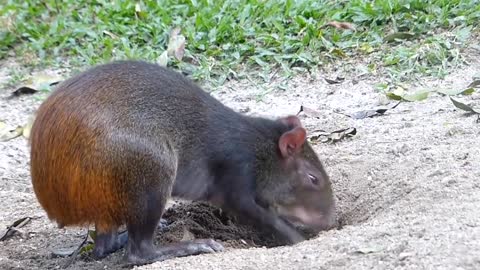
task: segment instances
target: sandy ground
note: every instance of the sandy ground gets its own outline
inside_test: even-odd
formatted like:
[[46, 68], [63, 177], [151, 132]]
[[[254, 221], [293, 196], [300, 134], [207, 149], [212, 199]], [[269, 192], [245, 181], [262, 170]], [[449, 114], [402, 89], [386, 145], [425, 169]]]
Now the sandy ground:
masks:
[[[338, 113], [393, 106], [394, 102], [386, 100], [373, 88], [377, 77], [347, 77], [344, 83], [332, 85], [326, 83], [323, 77], [334, 78], [336, 73], [296, 77], [290, 83], [287, 91], [273, 91], [257, 101], [259, 89], [248, 82], [231, 82], [212, 94], [228, 105], [243, 113], [276, 116], [297, 113], [301, 105], [317, 110], [317, 117], [301, 114], [302, 121], [310, 132], [320, 129], [330, 131], [351, 127], [357, 128], [357, 135], [334, 144], [320, 143], [314, 145], [332, 179], [338, 203], [338, 215], [344, 227], [321, 233], [313, 239], [288, 247], [231, 248], [221, 253], [180, 258], [144, 266], [137, 269], [385, 269], [480, 269], [480, 146], [478, 142], [480, 127], [476, 116], [467, 114], [455, 108], [447, 97], [436, 94], [421, 102], [404, 103], [380, 117], [355, 120]], [[83, 240], [85, 229], [59, 229], [47, 219], [37, 202], [32, 191], [28, 167], [28, 146], [24, 138], [0, 142], [0, 231], [22, 216], [38, 217], [22, 228], [23, 233], [0, 243], [0, 269], [58, 269], [69, 259], [52, 257], [52, 250], [76, 246]], [[10, 100], [3, 99], [9, 94], [6, 90], [0, 93], [0, 119], [11, 125], [23, 124], [40, 103], [33, 97], [28, 96]], [[417, 83], [419, 89], [453, 88], [458, 89], [465, 87], [472, 81], [472, 77], [480, 75], [480, 62], [475, 62], [462, 69], [456, 70], [444, 80], [425, 80]], [[118, 269], [123, 250], [99, 262], [79, 257], [69, 269]], [[457, 98], [461, 100], [476, 103], [480, 108], [480, 94], [479, 90], [471, 96]], [[7, 65], [0, 69], [0, 80], [6, 80]], [[478, 53], [468, 59], [480, 59]]]

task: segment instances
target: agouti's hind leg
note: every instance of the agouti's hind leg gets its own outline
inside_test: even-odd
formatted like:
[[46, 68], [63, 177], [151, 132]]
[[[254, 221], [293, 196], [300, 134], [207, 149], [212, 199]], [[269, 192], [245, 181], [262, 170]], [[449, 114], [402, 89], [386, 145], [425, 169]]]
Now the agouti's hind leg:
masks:
[[117, 231], [107, 232], [102, 232], [96, 229], [95, 246], [93, 252], [93, 254], [96, 259], [101, 259], [118, 250], [126, 245], [128, 240], [128, 235], [127, 231], [119, 233]]
[[151, 191], [143, 197], [145, 202], [144, 209], [136, 209], [140, 214], [130, 220], [127, 225], [128, 233], [129, 234], [127, 246], [126, 257], [129, 265], [141, 265], [155, 262], [177, 257], [195, 255], [215, 252], [223, 250], [223, 246], [211, 239], [202, 239], [178, 243], [156, 248], [153, 243], [154, 232], [158, 225], [161, 217], [166, 200], [162, 198], [162, 194]]

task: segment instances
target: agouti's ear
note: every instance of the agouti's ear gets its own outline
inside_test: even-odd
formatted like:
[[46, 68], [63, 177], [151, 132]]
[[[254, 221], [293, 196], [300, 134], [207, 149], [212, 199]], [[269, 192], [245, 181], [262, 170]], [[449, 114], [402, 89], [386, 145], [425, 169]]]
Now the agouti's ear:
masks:
[[300, 120], [297, 116], [286, 116], [288, 117], [280, 118], [279, 121], [292, 128], [300, 127], [302, 126]]
[[286, 158], [291, 156], [300, 151], [306, 139], [306, 130], [301, 126], [293, 129], [282, 134], [279, 140], [278, 144], [282, 157]]

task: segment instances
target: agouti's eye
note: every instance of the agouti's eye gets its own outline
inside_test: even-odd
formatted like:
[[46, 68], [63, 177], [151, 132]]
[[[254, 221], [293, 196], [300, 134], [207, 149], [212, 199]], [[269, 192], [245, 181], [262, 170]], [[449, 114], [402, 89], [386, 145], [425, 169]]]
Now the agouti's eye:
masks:
[[319, 184], [318, 183], [318, 181], [317, 177], [313, 176], [315, 175], [309, 174], [308, 175], [308, 176], [311, 182], [315, 185]]

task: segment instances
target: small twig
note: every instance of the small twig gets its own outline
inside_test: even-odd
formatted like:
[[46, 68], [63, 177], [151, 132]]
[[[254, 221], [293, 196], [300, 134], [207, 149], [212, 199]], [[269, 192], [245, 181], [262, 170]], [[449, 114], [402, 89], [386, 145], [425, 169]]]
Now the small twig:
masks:
[[401, 103], [403, 102], [401, 101], [400, 100], [397, 104], [390, 108], [390, 110], [395, 108]]
[[303, 108], [303, 104], [302, 106], [301, 104], [300, 109], [296, 115], [298, 116], [300, 113], [304, 111]]
[[351, 117], [351, 115], [344, 113], [343, 112], [334, 110], [333, 112], [337, 114], [343, 115], [349, 117]]
[[89, 237], [89, 232], [87, 228], [87, 232], [85, 237], [83, 241], [82, 242], [72, 254], [68, 261], [67, 262], [63, 267], [63, 269], [65, 269], [69, 267], [73, 262], [80, 251], [87, 242]]
[[23, 227], [27, 224], [33, 219], [35, 218], [31, 217], [25, 217], [16, 221], [11, 225], [7, 227], [7, 231], [5, 232], [3, 236], [0, 237], [0, 241], [4, 241], [8, 239], [8, 238], [12, 236], [17, 232], [18, 232], [21, 234], [25, 233], [21, 230], [18, 230]]

